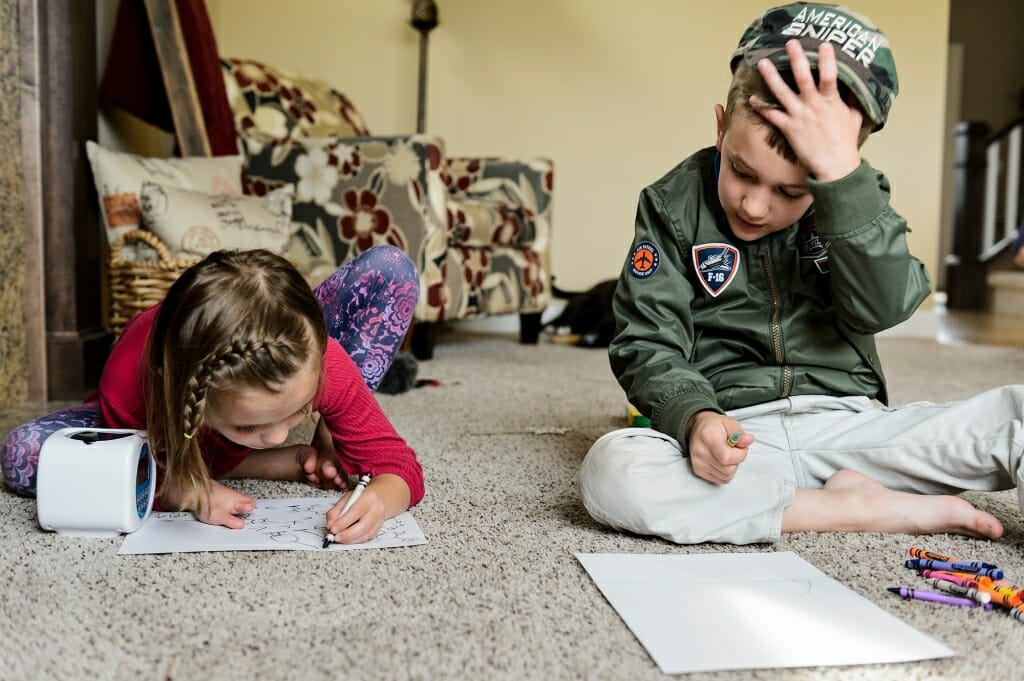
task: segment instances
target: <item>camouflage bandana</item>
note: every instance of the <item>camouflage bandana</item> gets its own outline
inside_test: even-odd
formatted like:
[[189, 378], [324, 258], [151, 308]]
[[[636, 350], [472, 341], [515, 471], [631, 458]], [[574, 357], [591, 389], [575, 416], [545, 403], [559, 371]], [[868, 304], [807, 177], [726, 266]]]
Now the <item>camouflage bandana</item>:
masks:
[[789, 58], [784, 46], [788, 40], [795, 38], [800, 41], [813, 69], [817, 69], [819, 44], [826, 41], [834, 43], [839, 80], [849, 87], [861, 104], [865, 114], [873, 123], [876, 131], [883, 127], [898, 90], [898, 83], [895, 65], [889, 42], [871, 20], [842, 6], [802, 2], [769, 9], [747, 28], [731, 58], [731, 67], [734, 72], [741, 57], [753, 69], [761, 58], [768, 58], [781, 71], [790, 69]]

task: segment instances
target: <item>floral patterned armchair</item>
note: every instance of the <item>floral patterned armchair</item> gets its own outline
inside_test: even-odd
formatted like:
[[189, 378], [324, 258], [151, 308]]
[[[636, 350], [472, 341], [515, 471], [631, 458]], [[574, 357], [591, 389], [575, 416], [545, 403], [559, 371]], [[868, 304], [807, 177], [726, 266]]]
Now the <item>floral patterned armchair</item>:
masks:
[[325, 83], [249, 60], [221, 59], [224, 80], [239, 139], [246, 157], [245, 182], [247, 193], [262, 195], [283, 184], [296, 184], [290, 255], [314, 283], [371, 245], [389, 243], [402, 248], [419, 268], [421, 293], [415, 314], [412, 352], [422, 360], [432, 357], [435, 322], [518, 312], [523, 343], [537, 343], [541, 314], [551, 297], [550, 243], [553, 164], [546, 159], [447, 158], [442, 140], [431, 136], [373, 137], [352, 101]]

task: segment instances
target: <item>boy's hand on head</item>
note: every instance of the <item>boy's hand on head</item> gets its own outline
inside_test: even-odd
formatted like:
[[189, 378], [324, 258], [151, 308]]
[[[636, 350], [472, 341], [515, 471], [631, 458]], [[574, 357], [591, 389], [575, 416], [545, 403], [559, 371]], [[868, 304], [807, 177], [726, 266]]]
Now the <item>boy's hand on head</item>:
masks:
[[691, 463], [694, 474], [703, 479], [716, 484], [726, 484], [733, 479], [740, 464], [745, 460], [748, 448], [755, 440], [749, 433], [744, 433], [739, 423], [730, 417], [710, 411], [702, 411], [693, 416], [688, 431], [688, 444]]
[[387, 517], [387, 508], [383, 500], [371, 486], [367, 486], [362, 494], [344, 515], [339, 515], [351, 492], [345, 495], [327, 512], [326, 532], [334, 534], [334, 542], [348, 544], [364, 543], [376, 537]]
[[255, 507], [256, 503], [254, 499], [218, 482], [212, 481], [207, 507], [202, 514], [197, 514], [198, 519], [202, 522], [207, 524], [224, 526], [233, 529], [242, 529], [245, 525], [245, 521], [237, 515], [251, 512]]
[[823, 181], [837, 180], [854, 171], [861, 163], [858, 142], [863, 116], [859, 108], [849, 105], [841, 99], [838, 83], [838, 69], [834, 49], [830, 43], [822, 43], [819, 48], [819, 83], [815, 84], [810, 63], [799, 41], [794, 39], [786, 43], [797, 91], [793, 91], [783, 79], [772, 62], [763, 58], [757, 65], [758, 71], [783, 108], [774, 108], [755, 95], [750, 98], [750, 105], [770, 123], [782, 132], [800, 161], [816, 179]]

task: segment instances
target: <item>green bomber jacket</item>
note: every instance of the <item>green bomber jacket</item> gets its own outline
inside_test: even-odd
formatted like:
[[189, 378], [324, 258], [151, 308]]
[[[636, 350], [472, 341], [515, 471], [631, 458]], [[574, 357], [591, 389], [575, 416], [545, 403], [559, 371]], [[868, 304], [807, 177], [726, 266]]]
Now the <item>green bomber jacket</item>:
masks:
[[695, 153], [641, 192], [632, 247], [619, 278], [613, 301], [617, 332], [608, 349], [612, 370], [631, 403], [651, 420], [652, 427], [676, 438], [687, 451], [686, 429], [691, 417], [701, 410], [723, 411], [799, 394], [861, 395], [887, 402], [885, 380], [873, 335], [906, 320], [931, 292], [926, 267], [908, 252], [906, 221], [890, 207], [888, 179], [864, 162], [850, 175], [832, 182], [809, 181], [813, 209], [795, 225], [753, 242], [738, 241], [732, 235], [717, 193], [717, 153], [713, 146]]

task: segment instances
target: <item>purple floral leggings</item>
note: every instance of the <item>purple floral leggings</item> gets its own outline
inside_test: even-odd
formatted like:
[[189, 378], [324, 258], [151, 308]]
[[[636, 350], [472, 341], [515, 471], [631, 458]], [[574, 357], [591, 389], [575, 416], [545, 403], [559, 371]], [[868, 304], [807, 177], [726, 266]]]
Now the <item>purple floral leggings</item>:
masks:
[[[314, 293], [324, 313], [328, 334], [337, 340], [354, 361], [371, 390], [376, 390], [399, 349], [414, 312], [419, 292], [418, 275], [414, 265], [400, 249], [385, 244], [368, 249], [340, 268], [317, 287]], [[9, 434], [0, 449], [0, 463], [6, 484], [15, 492], [28, 496], [35, 496], [38, 455], [44, 440], [59, 429], [71, 427], [104, 427], [97, 403], [86, 403], [43, 416], [21, 425]]]

